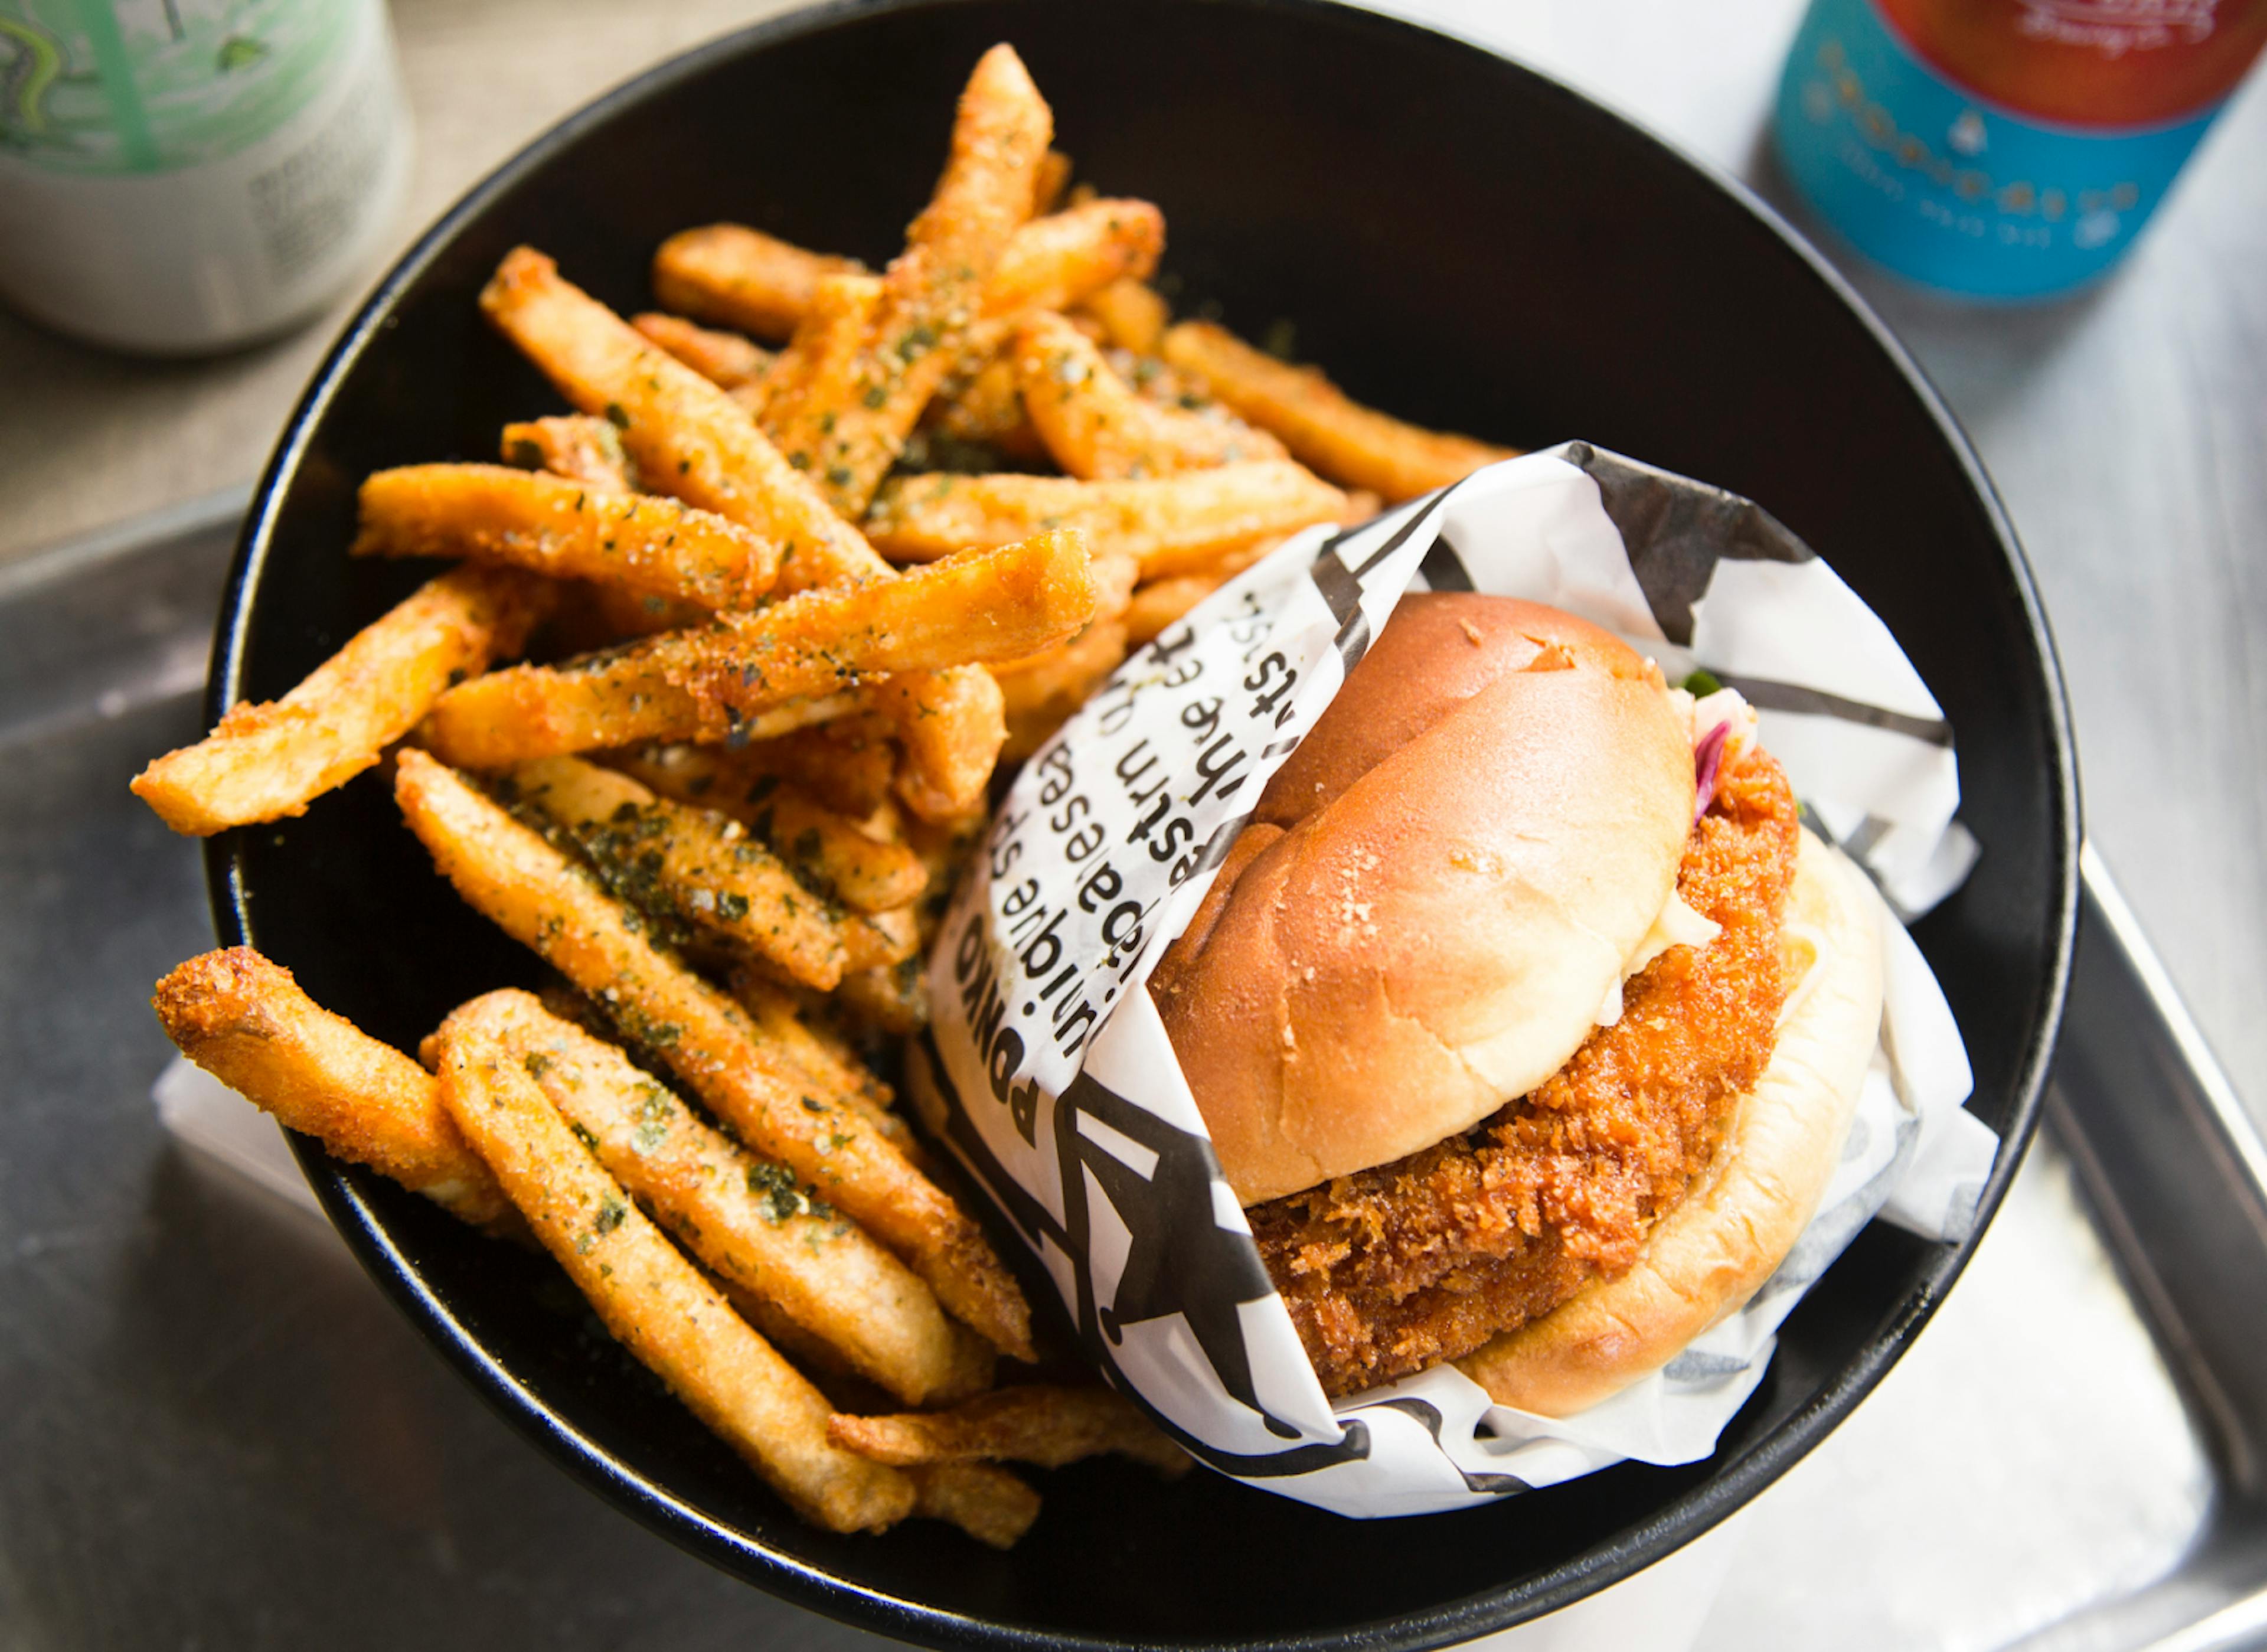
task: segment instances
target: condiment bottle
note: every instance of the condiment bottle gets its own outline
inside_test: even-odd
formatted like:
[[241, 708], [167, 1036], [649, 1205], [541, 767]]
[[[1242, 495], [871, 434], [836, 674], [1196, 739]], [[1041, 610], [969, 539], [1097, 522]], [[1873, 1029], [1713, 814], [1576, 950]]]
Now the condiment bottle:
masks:
[[2267, 40], [2267, 0], [1815, 0], [1792, 49], [1776, 107], [1775, 131], [1781, 164], [1807, 202], [1859, 252], [1902, 275], [1963, 295], [2019, 300], [2061, 292], [2102, 275], [2122, 258]]
[[278, 332], [319, 311], [362, 273], [390, 239], [408, 176], [408, 121], [383, 0], [0, 0], [0, 297], [52, 327], [117, 349], [167, 355], [218, 350]]

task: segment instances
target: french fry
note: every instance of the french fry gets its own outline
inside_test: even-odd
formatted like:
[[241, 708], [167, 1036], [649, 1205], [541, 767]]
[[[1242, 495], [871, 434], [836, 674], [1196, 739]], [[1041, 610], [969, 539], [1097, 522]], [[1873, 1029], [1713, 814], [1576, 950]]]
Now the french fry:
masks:
[[778, 578], [779, 547], [728, 520], [669, 498], [601, 492], [565, 478], [490, 465], [429, 464], [379, 471], [364, 479], [359, 493], [360, 531], [352, 553], [395, 556], [459, 556], [511, 564], [556, 577], [586, 578], [712, 610], [754, 607]]
[[[1027, 654], [1068, 635], [1089, 620], [1097, 601], [1082, 537], [1066, 532], [1038, 534], [1021, 543], [858, 586], [811, 590], [757, 613], [722, 614], [708, 630], [669, 634], [554, 667], [522, 666], [471, 679], [440, 697], [423, 724], [423, 738], [442, 757], [462, 767], [491, 770], [539, 757], [651, 741], [747, 738], [747, 718], [800, 701], [816, 700], [880, 677]], [[987, 765], [1001, 737], [993, 723], [975, 727], [969, 747], [988, 738]]]
[[735, 755], [708, 746], [639, 747], [612, 758], [613, 764], [667, 797], [726, 813], [746, 827], [753, 837], [827, 888], [846, 906], [861, 913], [884, 912], [917, 899], [927, 885], [928, 870], [904, 843], [877, 837], [855, 819], [818, 802], [802, 788], [768, 773], [751, 776], [731, 760]]
[[1002, 1552], [1012, 1547], [1037, 1519], [1041, 1505], [1041, 1494], [1011, 1472], [986, 1463], [958, 1462], [928, 1465], [906, 1471], [916, 1488], [915, 1516], [948, 1521], [972, 1538]]
[[635, 472], [614, 426], [604, 419], [573, 414], [506, 424], [502, 434], [501, 454], [505, 462], [522, 469], [547, 472], [617, 495], [636, 492]]
[[1055, 211], [1069, 185], [1073, 169], [1071, 158], [1061, 151], [1049, 149], [1035, 172], [1031, 215], [1037, 217]]
[[1202, 574], [1175, 576], [1138, 587], [1134, 592], [1124, 616], [1127, 643], [1137, 648], [1155, 639], [1223, 584], [1228, 576]]
[[1222, 400], [1248, 421], [1281, 438], [1295, 457], [1344, 486], [1370, 489], [1390, 503], [1411, 498], [1460, 479], [1483, 466], [1516, 455], [1515, 451], [1458, 435], [1427, 430], [1356, 403], [1337, 388], [1317, 368], [1290, 366], [1248, 345], [1223, 328], [1207, 322], [1185, 322], [1166, 331], [1160, 349], [1166, 362], [1200, 379]]
[[378, 762], [382, 752], [426, 715], [452, 682], [483, 671], [493, 658], [517, 652], [554, 594], [543, 583], [517, 569], [465, 566], [437, 576], [359, 633], [278, 701], [234, 705], [206, 739], [158, 758], [133, 779], [131, 787], [175, 833], [204, 837], [234, 826], [301, 815], [310, 802]]
[[435, 1079], [413, 1060], [312, 1001], [288, 971], [248, 947], [206, 952], [180, 965], [157, 983], [151, 1005], [168, 1036], [186, 1057], [292, 1129], [318, 1138], [334, 1156], [370, 1166], [476, 1226], [492, 1226], [511, 1208], [484, 1162], [470, 1149], [443, 1107]]
[[1016, 542], [1045, 525], [1082, 532], [1098, 549], [1127, 553], [1138, 558], [1145, 580], [1206, 566], [1228, 552], [1317, 523], [1340, 521], [1348, 508], [1347, 496], [1294, 462], [1262, 460], [1153, 479], [1099, 482], [1004, 473], [974, 477], [936, 474], [895, 477], [880, 490], [866, 525], [873, 544], [897, 562], [926, 562], [967, 550]]
[[1172, 367], [1158, 356], [1111, 347], [1106, 354], [1112, 366], [1140, 397], [1162, 406], [1185, 411], [1208, 413], [1224, 407], [1200, 380]]
[[807, 477], [789, 465], [738, 405], [717, 387], [652, 344], [613, 312], [559, 275], [552, 259], [523, 246], [506, 255], [481, 297], [484, 312], [579, 410], [615, 422], [646, 486], [738, 524], [781, 546], [781, 583], [789, 591], [879, 576], [887, 569], [855, 530], [834, 514]]
[[548, 1013], [530, 994], [507, 991], [489, 995], [469, 1008], [517, 1060], [562, 1117], [581, 1131], [602, 1165], [723, 1284], [759, 1296], [841, 1355], [850, 1369], [911, 1406], [931, 1405], [974, 1393], [988, 1384], [994, 1356], [989, 1344], [948, 1319], [926, 1285], [858, 1228], [844, 1221], [786, 1167], [752, 1156], [696, 1118], [681, 1100], [611, 1045]]
[[1017, 333], [1015, 358], [1023, 406], [1033, 426], [1058, 464], [1069, 474], [1091, 481], [1164, 475], [1247, 460], [1285, 459], [1287, 452], [1275, 438], [1222, 413], [1204, 414], [1163, 407], [1140, 397], [1117, 375], [1095, 343], [1060, 314], [1041, 312], [1027, 319]]
[[567, 617], [583, 622], [571, 630], [554, 626], [554, 634], [562, 646], [593, 652], [627, 641], [708, 624], [715, 611], [707, 606], [637, 591], [607, 581], [583, 581], [562, 598]]
[[956, 358], [989, 277], [1015, 231], [1030, 216], [1038, 173], [1052, 134], [1052, 115], [1012, 48], [1001, 43], [980, 58], [959, 101], [948, 161], [932, 199], [908, 231], [906, 248], [884, 275], [881, 300], [855, 345], [811, 357], [788, 405], [767, 407], [767, 429], [789, 462], [808, 471], [842, 517], [858, 519]]
[[[665, 240], [654, 256], [653, 278], [657, 297], [666, 309], [774, 342], [789, 340], [807, 315], [820, 282], [828, 275], [866, 274], [857, 261], [813, 253], [742, 225], [721, 224], [679, 232]], [[1012, 234], [982, 292], [980, 314], [1002, 319], [1035, 308], [1065, 309], [1121, 278], [1145, 279], [1153, 270], [1163, 246], [1163, 219], [1154, 204], [1134, 200], [1090, 200], [1062, 211], [1031, 216]], [[1052, 161], [1032, 170], [1041, 184]]]
[[893, 721], [904, 760], [896, 777], [896, 792], [913, 812], [925, 819], [952, 819], [981, 805], [1007, 734], [1001, 689], [988, 672], [900, 674], [873, 684], [869, 693], [875, 708]]
[[1129, 199], [1096, 199], [1024, 224], [1007, 244], [982, 294], [982, 314], [990, 319], [1011, 319], [1031, 310], [1065, 310], [1123, 277], [1146, 278], [1154, 269], [1164, 245], [1163, 213], [1151, 202]]
[[776, 782], [789, 782], [809, 792], [825, 806], [844, 815], [865, 820], [887, 800], [897, 761], [887, 720], [872, 712], [870, 689], [857, 689], [842, 694], [844, 715], [772, 737], [756, 738], [743, 745], [686, 749], [706, 751], [721, 767], [717, 784], [737, 778], [741, 796], [752, 801]]
[[731, 392], [762, 381], [774, 356], [739, 334], [708, 328], [678, 316], [657, 312], [644, 312], [631, 318], [631, 325], [649, 341], [720, 387]]
[[657, 299], [665, 308], [703, 320], [733, 327], [760, 339], [781, 342], [790, 336], [808, 310], [818, 283], [827, 275], [864, 272], [857, 261], [812, 253], [757, 231], [729, 223], [679, 231], [662, 243], [653, 260], [652, 281]]
[[[734, 971], [729, 982], [733, 995], [761, 1031], [801, 1072], [819, 1099], [860, 1111], [877, 1132], [926, 1176], [934, 1171], [930, 1156], [889, 1105], [891, 1091], [840, 1039], [825, 1035], [799, 1012], [783, 990], [745, 968]], [[919, 969], [918, 960], [908, 958], [891, 967]]]
[[[874, 1114], [888, 1114], [892, 1091], [842, 1040], [825, 1034], [799, 1011], [789, 992], [751, 970], [735, 969], [730, 979], [730, 991], [763, 1038], [801, 1072], [806, 1083], [823, 1101], [860, 1105]], [[895, 1121], [884, 1132], [894, 1135], [903, 1126]]]
[[935, 1065], [924, 1041], [913, 1039], [906, 1045], [904, 1068], [904, 1101], [926, 1130], [941, 1140], [947, 1136], [950, 1124], [950, 1112]]
[[820, 277], [811, 295], [810, 305], [787, 347], [781, 352], [752, 405], [768, 433], [794, 422], [821, 363], [840, 363], [853, 359], [863, 346], [884, 298], [883, 279], [866, 274], [840, 273]]
[[1109, 676], [1126, 657], [1128, 631], [1121, 620], [1095, 622], [1076, 638], [1043, 654], [1026, 658], [998, 674], [1009, 732], [1004, 754], [1016, 761], [1031, 755]]
[[655, 1049], [752, 1151], [786, 1164], [914, 1268], [949, 1311], [1007, 1353], [1029, 1357], [1029, 1307], [978, 1226], [949, 1197], [916, 1171], [857, 1111], [825, 1103], [808, 1108], [802, 1069], [767, 1046], [744, 1010], [652, 943], [640, 923], [551, 845], [437, 760], [415, 747], [403, 749], [396, 771], [396, 797], [409, 825], [460, 896], [585, 992], [605, 1002], [631, 1036]]
[[979, 361], [972, 371], [964, 369], [945, 383], [925, 414], [922, 430], [957, 442], [993, 450], [1007, 459], [1029, 461], [1047, 459], [1047, 451], [1024, 412], [1013, 352], [1004, 347]]
[[[633, 466], [621, 446], [618, 430], [604, 419], [569, 414], [506, 425], [500, 446], [504, 462], [520, 469], [548, 473], [615, 496], [636, 493]], [[602, 582], [576, 581], [563, 584], [547, 632], [548, 642], [570, 652], [585, 651], [633, 637], [707, 621], [708, 608]]]
[[928, 1024], [925, 978], [916, 959], [897, 966], [846, 973], [838, 988], [835, 1000], [854, 1016], [878, 1031], [902, 1037], [917, 1033]]
[[1119, 548], [1089, 547], [1089, 566], [1097, 589], [1097, 621], [1123, 618], [1141, 578], [1141, 565], [1137, 556]]
[[593, 861], [615, 892], [643, 910], [670, 914], [746, 956], [763, 958], [805, 985], [825, 991], [846, 972], [902, 960], [915, 946], [808, 890], [781, 859], [731, 818], [658, 797], [627, 774], [563, 757], [540, 760], [510, 772], [510, 795], [554, 821]]
[[1127, 274], [1087, 295], [1079, 306], [1080, 312], [1099, 321], [1105, 340], [1111, 346], [1147, 356], [1155, 356], [1171, 316], [1169, 303], [1141, 277]]
[[[623, 428], [626, 447], [660, 488], [781, 542], [782, 587], [789, 591], [880, 578], [890, 571], [855, 528], [841, 519], [719, 390], [651, 346], [611, 312], [559, 277], [552, 261], [523, 247], [507, 257], [481, 297], [486, 312], [585, 411], [602, 410]], [[943, 186], [932, 209], [965, 201]], [[974, 709], [981, 695], [972, 681], [959, 697]], [[1009, 53], [1008, 79], [1029, 83]], [[961, 736], [966, 745], [986, 737], [987, 728], [971, 728]], [[957, 244], [943, 233], [931, 251]], [[634, 731], [612, 744], [649, 737]], [[954, 184], [956, 166], [947, 166], [946, 186]], [[584, 747], [553, 746], [533, 755]], [[998, 73], [1002, 60], [987, 56]]]
[[893, 1467], [952, 1462], [1014, 1460], [1053, 1469], [1101, 1453], [1121, 1454], [1171, 1475], [1185, 1472], [1190, 1459], [1134, 1403], [1112, 1389], [1032, 1384], [1001, 1389], [978, 1396], [946, 1411], [874, 1417], [836, 1414], [830, 1422], [828, 1436], [838, 1444]]
[[1015, 360], [1015, 323], [1026, 313], [1059, 309], [1130, 269], [1146, 275], [1163, 246], [1163, 218], [1150, 203], [1135, 201], [1096, 201], [1025, 224], [1011, 241], [985, 291], [984, 318], [971, 328], [957, 364], [942, 385], [924, 421], [924, 429], [957, 442], [991, 448], [1010, 460], [1031, 461], [1048, 457], [1047, 450], [1025, 415]]
[[832, 1445], [825, 1435], [831, 1407], [823, 1396], [731, 1311], [720, 1291], [674, 1248], [570, 1130], [510, 1046], [493, 995], [461, 1008], [444, 1023], [436, 1044], [443, 1101], [533, 1230], [614, 1336], [794, 1506], [833, 1531], [880, 1531], [911, 1512], [915, 1495], [910, 1480]]

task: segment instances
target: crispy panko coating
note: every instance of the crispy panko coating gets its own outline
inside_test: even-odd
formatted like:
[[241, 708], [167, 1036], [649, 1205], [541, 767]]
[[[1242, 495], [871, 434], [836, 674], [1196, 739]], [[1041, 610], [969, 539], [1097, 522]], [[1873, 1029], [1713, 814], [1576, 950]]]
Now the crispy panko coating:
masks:
[[1461, 1355], [1563, 1302], [1590, 1279], [1626, 1272], [1654, 1222], [1671, 1209], [1713, 1156], [1737, 1099], [1767, 1066], [1788, 983], [1782, 973], [1780, 928], [1798, 849], [1797, 804], [1776, 761], [1757, 751], [1720, 780], [1716, 798], [1691, 836], [1678, 877], [1679, 896], [1723, 930], [1706, 948], [1673, 947], [1626, 984], [1622, 1017], [1597, 1031], [1558, 1074], [1469, 1133], [1396, 1162], [1257, 1207], [1248, 1214], [1261, 1253], [1329, 1393], [1352, 1393]]

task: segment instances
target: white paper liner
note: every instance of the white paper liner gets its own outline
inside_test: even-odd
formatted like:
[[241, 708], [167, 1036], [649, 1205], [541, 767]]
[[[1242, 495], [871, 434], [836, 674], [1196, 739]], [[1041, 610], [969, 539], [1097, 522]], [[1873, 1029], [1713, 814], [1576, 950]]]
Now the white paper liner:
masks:
[[1816, 827], [1863, 864], [1897, 916], [1917, 916], [1958, 886], [1977, 850], [1956, 820], [1957, 762], [1941, 709], [1884, 626], [1823, 562], [1749, 501], [1576, 444], [1500, 464], [1354, 530], [1304, 533], [1235, 580], [1128, 661], [1018, 775], [943, 926], [928, 978], [950, 1142], [1045, 1263], [1089, 1357], [1215, 1470], [1346, 1516], [1388, 1516], [1471, 1506], [1632, 1458], [1671, 1465], [1703, 1458], [1764, 1374], [1779, 1322], [1865, 1222], [1877, 1215], [1934, 1239], [1963, 1237], [1999, 1143], [1963, 1107], [1972, 1081], [1957, 1027], [1927, 966], [1897, 922], [1887, 922], [1884, 1032], [1838, 1168], [1816, 1218], [1755, 1298], [1652, 1377], [1574, 1417], [1552, 1421], [1500, 1407], [1451, 1366], [1330, 1404], [1266, 1276], [1143, 983], [1157, 957], [1187, 921], [1269, 778], [1322, 713], [1406, 589], [1471, 589], [1556, 605], [1621, 634], [1677, 679], [1703, 665], [1758, 708], [1762, 742], [1784, 765]]

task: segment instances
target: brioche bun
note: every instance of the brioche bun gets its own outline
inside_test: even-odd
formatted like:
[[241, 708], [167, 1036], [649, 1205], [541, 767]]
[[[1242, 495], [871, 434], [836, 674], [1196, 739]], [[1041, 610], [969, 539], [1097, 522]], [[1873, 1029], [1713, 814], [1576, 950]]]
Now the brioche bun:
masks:
[[1695, 1338], [1748, 1302], [1782, 1261], [1814, 1215], [1838, 1157], [1877, 1041], [1883, 999], [1879, 904], [1851, 863], [1804, 831], [1781, 938], [1792, 987], [1768, 1067], [1751, 1090], [1737, 1099], [1726, 1141], [1683, 1199], [1653, 1227], [1636, 1266], [1616, 1278], [1595, 1280], [1545, 1315], [1499, 1336], [1456, 1363], [1500, 1404], [1552, 1417], [1580, 1411], [1666, 1364]]
[[1188, 930], [1170, 948], [1149, 983], [1230, 1186], [1247, 1207], [1391, 1161], [1470, 1129], [1559, 1070], [1582, 1044], [1671, 895], [1693, 819], [1695, 790], [1690, 723], [1654, 665], [1608, 633], [1556, 610], [1499, 598], [1415, 593], [1405, 598], [1326, 716], [1271, 783]]

